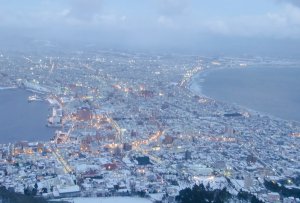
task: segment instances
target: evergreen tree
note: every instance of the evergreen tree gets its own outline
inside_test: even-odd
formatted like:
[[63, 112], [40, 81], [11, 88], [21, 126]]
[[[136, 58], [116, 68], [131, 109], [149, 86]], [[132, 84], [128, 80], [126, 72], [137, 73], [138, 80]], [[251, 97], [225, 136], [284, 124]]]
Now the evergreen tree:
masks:
[[192, 189], [191, 188], [187, 188], [183, 190], [180, 191], [178, 196], [176, 197], [176, 201], [180, 203], [221, 203], [225, 202], [231, 198], [231, 196], [227, 189], [225, 188], [221, 190], [220, 189], [212, 190], [205, 188], [203, 184], [199, 184], [201, 185], [194, 185]]

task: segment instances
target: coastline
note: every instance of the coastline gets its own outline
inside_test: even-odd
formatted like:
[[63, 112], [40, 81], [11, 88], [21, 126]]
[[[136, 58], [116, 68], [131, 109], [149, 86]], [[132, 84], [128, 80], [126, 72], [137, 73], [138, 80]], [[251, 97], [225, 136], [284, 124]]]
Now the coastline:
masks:
[[[206, 98], [214, 101], [220, 103], [224, 103], [228, 105], [233, 106], [241, 110], [242, 111], [247, 111], [253, 115], [264, 116], [266, 116], [273, 120], [277, 120], [287, 122], [295, 123], [300, 124], [300, 121], [291, 119], [285, 119], [267, 112], [259, 111], [249, 107], [236, 103], [229, 102], [217, 99], [204, 94], [202, 88], [203, 88], [202, 84], [201, 86], [197, 80], [197, 79], [201, 77], [206, 77], [206, 74], [208, 74], [214, 71], [222, 70], [227, 69], [245, 69], [245, 68], [246, 67], [240, 67], [236, 66], [238, 67], [220, 67], [205, 69], [199, 71], [192, 76], [187, 84], [186, 88], [191, 94]], [[278, 68], [282, 69], [284, 67], [280, 67], [274, 66], [276, 67], [265, 67], [268, 68]], [[246, 69], [253, 68], [256, 68], [252, 65], [247, 67], [246, 68]], [[201, 79], [204, 80], [200, 83], [204, 83], [205, 79], [203, 78]], [[295, 68], [297, 67], [293, 67], [291, 68]]]
[[187, 82], [186, 89], [193, 94], [198, 96], [205, 97], [205, 98], [220, 102], [224, 102], [215, 99], [209, 96], [204, 94], [202, 90], [203, 86], [199, 84], [196, 80], [201, 77], [202, 77], [203, 82], [206, 80], [203, 78], [207, 76], [205, 75], [215, 71], [227, 69], [242, 69], [245, 67], [227, 67], [219, 66], [221, 67], [210, 68], [206, 68], [199, 71], [192, 76], [191, 77], [189, 81]]
[[[215, 100], [214, 99], [209, 97], [208, 95], [204, 95], [202, 89], [203, 88], [201, 84], [200, 86], [199, 84], [196, 80], [201, 77], [206, 76], [204, 75], [212, 71], [219, 70], [214, 68], [212, 69], [203, 69], [194, 74], [190, 79], [187, 84], [187, 86], [186, 88], [193, 94], [207, 98], [211, 99]], [[204, 81], [206, 79], [203, 79], [203, 83]]]
[[3, 90], [17, 89], [19, 87], [15, 86], [10, 86], [6, 87], [4, 86], [0, 86], [0, 91]]

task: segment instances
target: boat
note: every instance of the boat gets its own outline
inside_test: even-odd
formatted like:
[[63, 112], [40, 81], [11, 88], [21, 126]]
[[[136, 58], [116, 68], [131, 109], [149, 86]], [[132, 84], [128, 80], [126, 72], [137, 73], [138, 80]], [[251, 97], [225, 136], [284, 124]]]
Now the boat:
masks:
[[40, 101], [44, 100], [40, 97], [36, 95], [33, 95], [28, 97], [28, 102], [39, 101]]

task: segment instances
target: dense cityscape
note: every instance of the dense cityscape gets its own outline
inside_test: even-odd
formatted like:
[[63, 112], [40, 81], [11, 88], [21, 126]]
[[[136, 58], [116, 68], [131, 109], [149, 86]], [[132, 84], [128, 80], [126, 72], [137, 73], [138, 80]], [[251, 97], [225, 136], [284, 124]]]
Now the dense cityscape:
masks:
[[[49, 199], [64, 199], [69, 202], [75, 197], [136, 196], [141, 196], [155, 202], [175, 202], [177, 196], [181, 190], [201, 184], [210, 189], [227, 189], [231, 195], [236, 195], [241, 191], [247, 191], [263, 202], [299, 202], [300, 166], [298, 150], [300, 146], [300, 123], [280, 119], [231, 104], [217, 101], [199, 93], [193, 82], [195, 76], [213, 70], [224, 68], [249, 68], [260, 65], [266, 66], [281, 65], [289, 66], [298, 65], [300, 61], [257, 57], [212, 57], [172, 54], [164, 55], [111, 51], [77, 52], [62, 53], [24, 53], [4, 52], [0, 54], [0, 89], [20, 88], [32, 92], [27, 102], [47, 102], [49, 106], [49, 116], [45, 123], [49, 128], [55, 128], [55, 133], [50, 140], [33, 142], [23, 141], [0, 145], [0, 183], [9, 190], [24, 194], [29, 193]], [[295, 194], [287, 195], [268, 187], [268, 183], [281, 186], [289, 190], [297, 190]]]

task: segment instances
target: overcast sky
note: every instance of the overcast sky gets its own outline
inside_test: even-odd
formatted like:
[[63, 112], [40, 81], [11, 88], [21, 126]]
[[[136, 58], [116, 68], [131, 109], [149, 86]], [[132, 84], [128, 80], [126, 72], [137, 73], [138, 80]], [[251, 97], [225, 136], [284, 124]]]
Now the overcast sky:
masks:
[[18, 42], [24, 39], [33, 40], [42, 40], [63, 41], [76, 44], [96, 44], [101, 47], [157, 50], [204, 51], [223, 53], [229, 52], [254, 53], [289, 53], [294, 55], [299, 53], [300, 37], [300, 0], [0, 0], [0, 36], [8, 45], [11, 40]]

